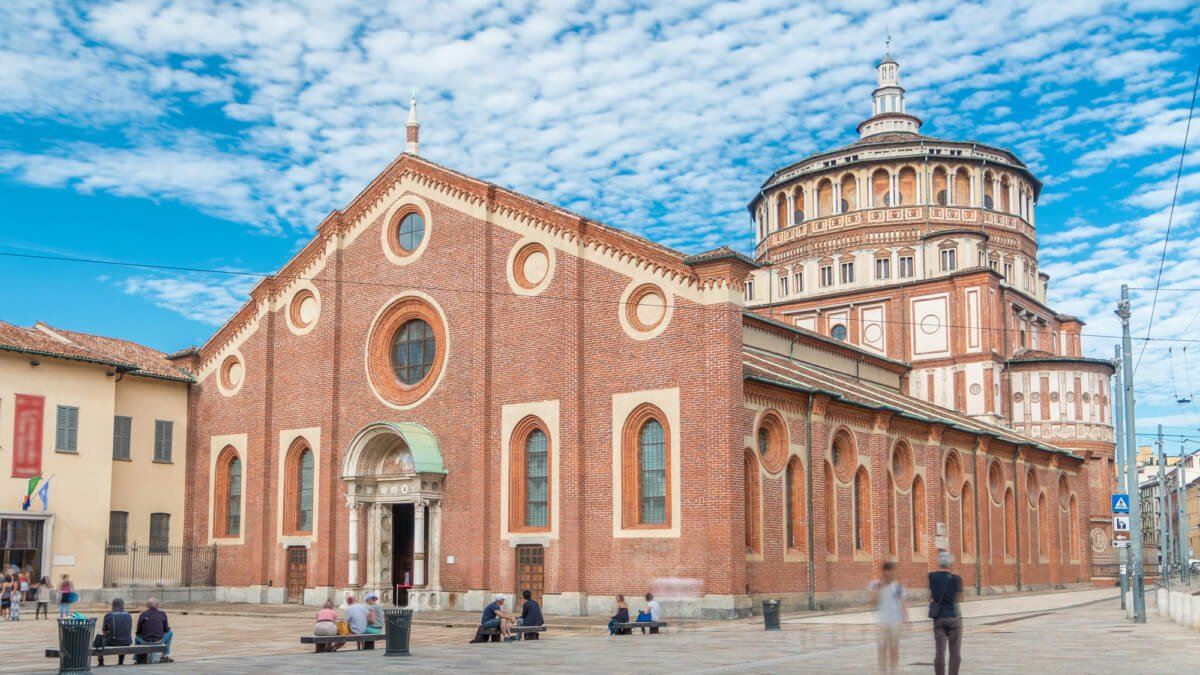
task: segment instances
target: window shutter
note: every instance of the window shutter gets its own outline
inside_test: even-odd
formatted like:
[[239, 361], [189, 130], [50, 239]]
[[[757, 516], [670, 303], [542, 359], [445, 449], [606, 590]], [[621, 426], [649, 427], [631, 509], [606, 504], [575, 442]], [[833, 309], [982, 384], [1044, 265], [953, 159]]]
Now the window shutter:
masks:
[[56, 450], [67, 450], [67, 424], [68, 414], [66, 406], [58, 406], [56, 410], [56, 437], [55, 446]]
[[164, 426], [163, 455], [163, 460], [168, 462], [172, 461], [173, 425], [173, 421], [165, 421]]
[[69, 423], [68, 421], [68, 435], [69, 449], [73, 451], [77, 450], [78, 413], [80, 411], [75, 407], [70, 407], [68, 410]]
[[121, 457], [121, 419], [123, 418], [119, 417], [114, 417], [113, 434], [113, 457], [117, 458]]

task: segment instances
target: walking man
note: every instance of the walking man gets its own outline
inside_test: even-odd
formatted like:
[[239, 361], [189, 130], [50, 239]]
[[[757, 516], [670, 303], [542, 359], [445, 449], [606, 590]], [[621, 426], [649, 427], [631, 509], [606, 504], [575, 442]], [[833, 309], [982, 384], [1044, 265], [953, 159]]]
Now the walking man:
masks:
[[903, 600], [903, 586], [895, 579], [895, 565], [892, 561], [883, 562], [880, 579], [871, 582], [868, 588], [871, 595], [871, 602], [877, 609], [879, 626], [878, 641], [878, 661], [880, 673], [894, 674], [898, 672], [899, 656], [899, 643], [902, 627], [909, 622]]
[[934, 668], [936, 675], [946, 675], [945, 652], [948, 643], [949, 651], [949, 675], [958, 675], [961, 658], [960, 653], [962, 627], [958, 604], [962, 593], [962, 581], [961, 577], [949, 571], [954, 561], [953, 557], [950, 553], [943, 551], [938, 554], [939, 571], [929, 573], [930, 604], [929, 615], [934, 624], [935, 650]]

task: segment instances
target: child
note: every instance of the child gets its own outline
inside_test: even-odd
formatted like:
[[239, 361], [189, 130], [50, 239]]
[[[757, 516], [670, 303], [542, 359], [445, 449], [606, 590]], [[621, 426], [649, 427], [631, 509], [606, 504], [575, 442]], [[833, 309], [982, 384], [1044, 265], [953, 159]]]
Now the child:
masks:
[[69, 575], [64, 574], [61, 578], [61, 582], [59, 586], [59, 619], [70, 618], [70, 605], [76, 601], [73, 584], [69, 579]]
[[36, 588], [36, 597], [37, 603], [35, 611], [35, 621], [40, 615], [44, 614], [44, 618], [48, 619], [48, 605], [51, 599], [52, 585], [48, 577], [42, 577]]

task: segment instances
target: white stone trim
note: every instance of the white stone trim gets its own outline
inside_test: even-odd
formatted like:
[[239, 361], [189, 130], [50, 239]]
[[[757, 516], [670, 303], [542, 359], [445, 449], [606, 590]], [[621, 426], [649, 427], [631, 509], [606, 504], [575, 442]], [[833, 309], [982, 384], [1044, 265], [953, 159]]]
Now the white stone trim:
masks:
[[[277, 460], [276, 511], [276, 533], [277, 543], [282, 546], [310, 546], [318, 540], [321, 497], [321, 427], [310, 427], [309, 428], [285, 429], [280, 431]], [[287, 453], [292, 443], [301, 436], [307, 441], [314, 458], [312, 531], [310, 535], [284, 535], [286, 466]]]
[[[243, 434], [215, 435], [210, 438], [208, 501], [209, 505], [208, 544], [227, 545], [241, 545], [245, 543], [246, 521], [246, 505], [248, 466], [247, 458], [248, 435]], [[241, 507], [241, 522], [239, 528], [239, 536], [235, 538], [219, 537], [214, 537], [215, 509], [216, 464], [221, 451], [227, 446], [232, 446], [237, 454], [242, 466]]]
[[[377, 400], [390, 408], [398, 410], [408, 410], [416, 407], [428, 399], [439, 386], [449, 368], [451, 353], [450, 327], [443, 309], [431, 296], [420, 291], [411, 290], [394, 296], [382, 303], [371, 322], [362, 346], [362, 357], [365, 377], [370, 390]], [[383, 397], [375, 387], [370, 375], [370, 338], [383, 313], [396, 302], [407, 297], [416, 297], [430, 305], [437, 313], [442, 324], [445, 342], [445, 349], [440, 371], [436, 375], [434, 383], [421, 397], [407, 404], [396, 404]]]
[[[622, 292], [617, 308], [618, 319], [623, 331], [632, 339], [642, 341], [650, 340], [662, 334], [668, 326], [673, 314], [674, 300], [670, 290], [645, 271], [635, 276]], [[665, 304], [664, 313], [661, 319], [655, 327], [648, 331], [641, 330], [630, 323], [627, 314], [630, 309], [627, 305], [633, 292], [644, 284], [653, 284], [661, 291]]]
[[[557, 257], [553, 237], [544, 232], [538, 232], [521, 238], [510, 250], [505, 267], [506, 278], [510, 288], [516, 295], [531, 297], [541, 294], [551, 283], [555, 274]], [[543, 279], [532, 288], [526, 288], [518, 283], [515, 277], [514, 263], [517, 255], [525, 246], [536, 242], [544, 246], [547, 253], [547, 269]]]
[[[681, 491], [680, 468], [681, 456], [680, 441], [680, 388], [669, 388], [613, 394], [611, 426], [612, 442], [613, 499], [612, 528], [614, 538], [679, 538], [681, 534]], [[625, 529], [622, 525], [622, 440], [625, 423], [631, 412], [643, 403], [650, 403], [658, 407], [666, 417], [670, 438], [669, 444], [671, 468], [671, 474], [668, 478], [671, 486], [671, 521], [668, 528]]]
[[[560, 488], [561, 478], [560, 449], [561, 440], [560, 427], [560, 400], [548, 400], [535, 402], [503, 405], [501, 409], [501, 467], [500, 500], [501, 539], [514, 543], [540, 543], [546, 539], [555, 540], [559, 538]], [[549, 490], [550, 501], [549, 532], [511, 532], [509, 526], [511, 436], [516, 425], [528, 416], [534, 416], [543, 422], [549, 435], [549, 457], [551, 472]]]
[[[381, 223], [380, 239], [383, 251], [388, 260], [394, 264], [404, 266], [412, 263], [419, 259], [427, 247], [433, 234], [433, 223], [429, 207], [425, 200], [413, 193], [409, 193], [395, 200], [387, 209]], [[389, 237], [391, 230], [390, 225], [392, 220], [400, 210], [410, 206], [416, 208], [421, 214], [424, 220], [425, 230], [421, 241], [415, 250], [405, 255], [399, 255], [393, 251]]]
[[[286, 296], [288, 300], [275, 310], [284, 314], [286, 324], [290, 332], [297, 336], [303, 336], [313, 331], [320, 320], [322, 312], [322, 301], [320, 292], [310, 279], [298, 279], [291, 287], [291, 292]], [[306, 326], [299, 326], [292, 322], [291, 307], [294, 297], [302, 290], [309, 290], [313, 295], [317, 303], [317, 316]]]

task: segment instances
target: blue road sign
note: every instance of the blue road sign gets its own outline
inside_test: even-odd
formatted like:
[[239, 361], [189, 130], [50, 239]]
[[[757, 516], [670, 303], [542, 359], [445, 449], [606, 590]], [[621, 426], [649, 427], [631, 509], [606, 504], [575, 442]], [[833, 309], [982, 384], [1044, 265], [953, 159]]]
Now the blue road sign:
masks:
[[1130, 509], [1129, 502], [1129, 496], [1126, 494], [1111, 494], [1111, 509], [1114, 514], [1129, 513]]

